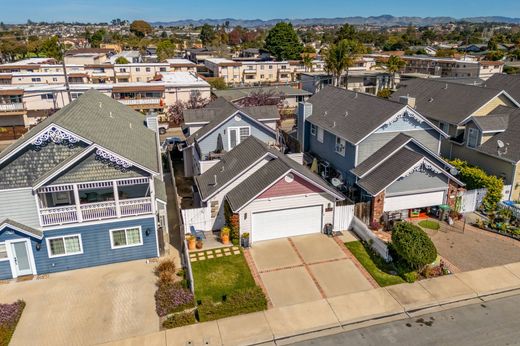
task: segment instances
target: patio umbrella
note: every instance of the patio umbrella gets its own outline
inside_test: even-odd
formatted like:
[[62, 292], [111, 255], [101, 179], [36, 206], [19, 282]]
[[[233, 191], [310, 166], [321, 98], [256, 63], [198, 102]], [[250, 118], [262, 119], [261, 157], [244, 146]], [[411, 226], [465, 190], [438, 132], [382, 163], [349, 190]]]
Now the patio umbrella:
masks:
[[315, 158], [314, 158], [310, 168], [312, 172], [317, 173], [318, 171], [318, 160]]
[[224, 149], [223, 140], [221, 135], [219, 132], [217, 139], [217, 141], [215, 153], [220, 153], [224, 151]]

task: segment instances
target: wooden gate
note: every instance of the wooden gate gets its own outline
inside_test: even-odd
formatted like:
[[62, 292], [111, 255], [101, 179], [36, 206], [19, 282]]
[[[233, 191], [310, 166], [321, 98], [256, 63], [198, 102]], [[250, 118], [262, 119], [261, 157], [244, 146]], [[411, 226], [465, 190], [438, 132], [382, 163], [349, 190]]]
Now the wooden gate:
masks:
[[354, 215], [363, 222], [363, 223], [368, 224], [370, 223], [371, 211], [371, 202], [360, 202], [355, 204], [354, 209]]

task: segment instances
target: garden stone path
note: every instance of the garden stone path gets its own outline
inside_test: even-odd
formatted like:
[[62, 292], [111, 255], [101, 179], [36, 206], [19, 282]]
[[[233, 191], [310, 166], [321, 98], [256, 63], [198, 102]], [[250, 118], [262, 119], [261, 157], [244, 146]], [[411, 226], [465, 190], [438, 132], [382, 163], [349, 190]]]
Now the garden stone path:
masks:
[[236, 246], [232, 246], [234, 247], [229, 247], [221, 248], [206, 250], [195, 252], [190, 252], [190, 262], [195, 262], [203, 260], [217, 258], [225, 256], [235, 255], [239, 255], [241, 253], [239, 248]]

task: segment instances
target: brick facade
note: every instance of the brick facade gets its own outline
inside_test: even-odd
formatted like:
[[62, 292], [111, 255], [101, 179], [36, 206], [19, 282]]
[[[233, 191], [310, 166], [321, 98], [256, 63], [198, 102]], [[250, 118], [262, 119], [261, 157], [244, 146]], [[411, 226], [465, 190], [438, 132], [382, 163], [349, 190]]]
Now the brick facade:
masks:
[[376, 196], [372, 198], [371, 205], [372, 209], [371, 214], [371, 220], [374, 220], [378, 222], [380, 221], [383, 215], [385, 196], [385, 191], [383, 191]]
[[452, 210], [456, 210], [457, 195], [459, 191], [459, 190], [463, 190], [455, 181], [449, 180], [448, 187], [447, 199], [446, 204], [448, 204]]

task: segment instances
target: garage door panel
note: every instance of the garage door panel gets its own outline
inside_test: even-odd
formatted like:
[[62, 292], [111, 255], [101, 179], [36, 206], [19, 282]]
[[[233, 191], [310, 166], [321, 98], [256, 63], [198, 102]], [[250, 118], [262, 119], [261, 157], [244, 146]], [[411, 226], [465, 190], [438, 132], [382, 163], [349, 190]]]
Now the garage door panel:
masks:
[[322, 226], [322, 205], [313, 206], [280, 210], [253, 213], [252, 220], [252, 240], [257, 241], [273, 239], [321, 232]]
[[427, 207], [439, 205], [444, 203], [445, 190], [425, 193], [388, 197], [385, 197], [384, 207], [384, 211], [393, 211], [406, 209]]

